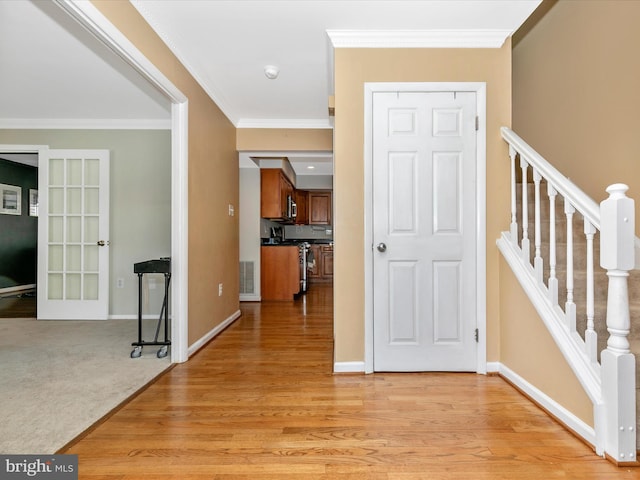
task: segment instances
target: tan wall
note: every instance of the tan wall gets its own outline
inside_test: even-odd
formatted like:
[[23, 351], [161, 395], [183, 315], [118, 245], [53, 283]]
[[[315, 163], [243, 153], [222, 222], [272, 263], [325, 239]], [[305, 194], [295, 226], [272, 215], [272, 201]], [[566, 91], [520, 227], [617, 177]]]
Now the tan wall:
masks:
[[242, 128], [237, 130], [237, 151], [244, 151], [333, 151], [333, 129], [284, 129]]
[[[629, 195], [640, 200], [640, 116], [637, 109], [640, 104], [640, 56], [637, 49], [640, 44], [640, 2], [623, 0], [573, 1], [560, 0], [534, 25], [529, 25], [525, 36], [513, 46], [513, 129], [560, 170], [597, 201], [606, 197], [605, 188], [612, 183], [623, 182], [630, 186]], [[636, 215], [636, 225], [640, 225], [640, 207]]]
[[[228, 217], [228, 203], [238, 207], [239, 191], [239, 178], [235, 128], [129, 2], [119, 2], [96, 0], [94, 4], [150, 61], [188, 97], [189, 103], [189, 183], [189, 345], [196, 341], [239, 309], [239, 275], [238, 271], [239, 251], [238, 216]], [[224, 283], [224, 293], [222, 297], [217, 297], [218, 283]]]
[[495, 243], [500, 231], [508, 228], [508, 212], [504, 206], [508, 204], [509, 165], [507, 147], [500, 138], [499, 127], [511, 124], [511, 44], [508, 40], [502, 49], [336, 49], [335, 54], [335, 139], [334, 150], [335, 252], [334, 275], [335, 309], [335, 361], [364, 361], [364, 155], [364, 82], [487, 82], [487, 293], [488, 361], [499, 360], [500, 342], [498, 284], [498, 254]]
[[506, 300], [501, 303], [500, 310], [502, 343], [501, 348], [501, 362], [589, 425], [593, 426], [593, 405], [568, 365], [545, 326], [506, 261], [501, 256], [500, 263], [500, 288], [501, 298]]

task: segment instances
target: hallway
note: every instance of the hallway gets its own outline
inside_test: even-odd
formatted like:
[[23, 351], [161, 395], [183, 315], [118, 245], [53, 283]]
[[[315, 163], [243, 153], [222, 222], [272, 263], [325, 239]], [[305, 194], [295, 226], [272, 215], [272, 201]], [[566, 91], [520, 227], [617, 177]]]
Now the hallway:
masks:
[[80, 479], [372, 479], [611, 479], [640, 478], [640, 469], [619, 469], [597, 455], [499, 377], [470, 374], [332, 374], [332, 286], [313, 285], [308, 294], [293, 302], [242, 303], [242, 317], [185, 363], [174, 368], [77, 443], [60, 453], [78, 453]]

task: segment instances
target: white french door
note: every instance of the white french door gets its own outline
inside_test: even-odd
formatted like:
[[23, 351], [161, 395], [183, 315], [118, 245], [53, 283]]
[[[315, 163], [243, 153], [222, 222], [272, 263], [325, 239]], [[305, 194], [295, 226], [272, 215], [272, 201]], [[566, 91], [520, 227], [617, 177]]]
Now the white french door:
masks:
[[476, 313], [476, 92], [409, 92], [374, 92], [372, 109], [373, 283], [373, 370], [378, 371], [475, 371], [477, 366]]
[[109, 295], [109, 150], [61, 150], [49, 149], [47, 158], [41, 158], [39, 165], [38, 273], [38, 298], [37, 311], [38, 319], [107, 319]]

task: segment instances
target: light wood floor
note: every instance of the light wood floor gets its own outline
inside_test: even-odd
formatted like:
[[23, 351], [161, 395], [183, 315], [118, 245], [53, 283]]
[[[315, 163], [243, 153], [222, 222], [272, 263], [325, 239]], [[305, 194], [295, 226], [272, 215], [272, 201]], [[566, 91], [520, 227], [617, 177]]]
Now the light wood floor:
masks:
[[189, 361], [170, 370], [162, 378], [64, 453], [78, 453], [80, 479], [398, 479], [617, 479], [640, 478], [640, 469], [618, 468], [598, 456], [500, 378], [470, 374], [332, 374], [332, 287], [314, 285], [304, 298], [293, 303], [281, 302], [242, 305], [242, 317]]

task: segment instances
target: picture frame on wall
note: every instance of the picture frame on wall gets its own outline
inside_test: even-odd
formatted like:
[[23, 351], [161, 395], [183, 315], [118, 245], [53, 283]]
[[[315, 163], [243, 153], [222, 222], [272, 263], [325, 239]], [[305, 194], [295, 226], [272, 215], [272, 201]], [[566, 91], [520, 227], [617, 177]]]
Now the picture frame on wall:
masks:
[[0, 214], [21, 215], [22, 199], [22, 189], [18, 186], [4, 184], [0, 184]]
[[29, 189], [29, 216], [37, 217], [38, 215], [38, 190], [36, 189]]

